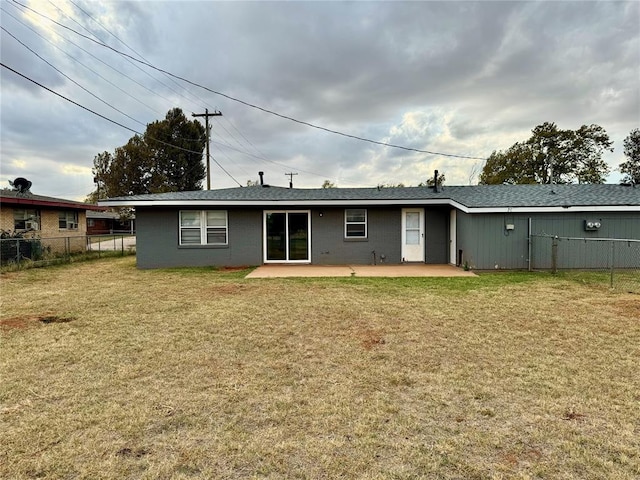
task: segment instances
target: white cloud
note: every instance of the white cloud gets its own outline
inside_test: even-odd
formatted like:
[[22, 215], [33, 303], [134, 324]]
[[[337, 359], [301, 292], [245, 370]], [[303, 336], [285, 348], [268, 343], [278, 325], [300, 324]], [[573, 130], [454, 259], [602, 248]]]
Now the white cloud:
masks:
[[22, 170], [26, 169], [27, 165], [27, 162], [23, 160], [13, 159], [11, 162], [11, 166], [16, 169], [21, 170]]
[[[639, 2], [297, 2], [275, 3], [77, 1], [95, 21], [69, 2], [55, 2], [75, 23], [48, 2], [32, 2], [31, 7], [87, 35], [91, 34], [136, 58], [139, 51], [152, 64], [215, 90], [298, 119], [355, 135], [430, 151], [482, 157], [529, 137], [531, 128], [547, 120], [572, 130], [590, 122], [603, 126], [615, 142], [616, 151], [606, 159], [614, 166], [622, 161], [622, 139], [640, 124], [640, 33], [637, 27]], [[446, 174], [448, 184], [466, 184], [478, 162], [393, 149], [341, 137], [284, 120], [166, 76], [40, 19], [35, 25], [24, 20], [22, 8], [10, 2], [4, 6], [70, 54], [70, 58], [6, 14], [1, 25], [87, 89], [137, 121], [115, 112], [60, 75], [3, 32], [1, 45], [3, 62], [64, 96], [139, 132], [148, 123], [162, 118], [170, 108], [181, 107], [186, 113], [222, 109], [224, 117], [213, 120], [214, 140], [269, 158], [267, 162], [216, 144], [212, 146], [213, 156], [242, 184], [264, 170], [270, 183], [287, 185], [286, 172], [298, 171], [295, 186], [319, 187], [326, 178], [342, 186], [369, 186], [381, 183], [418, 184], [438, 170]], [[134, 132], [116, 126], [2, 68], [0, 144], [4, 176], [27, 175], [42, 194], [83, 195], [93, 188], [91, 168], [94, 155], [124, 145]], [[236, 186], [216, 165], [211, 173], [214, 188]], [[86, 53], [51, 32], [59, 32], [85, 49]]]
[[83, 166], [71, 164], [62, 164], [59, 169], [62, 174], [70, 176], [85, 176], [91, 175], [91, 168]]

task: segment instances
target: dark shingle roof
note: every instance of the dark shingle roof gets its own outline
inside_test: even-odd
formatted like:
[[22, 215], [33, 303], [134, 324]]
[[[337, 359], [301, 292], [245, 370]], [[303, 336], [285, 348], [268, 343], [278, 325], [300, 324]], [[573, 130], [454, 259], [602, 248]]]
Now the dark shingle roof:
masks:
[[491, 207], [527, 207], [606, 206], [640, 206], [640, 188], [634, 188], [629, 186], [600, 184], [590, 185], [484, 185], [469, 187], [449, 187], [454, 190], [451, 197], [456, 201], [470, 208]]
[[0, 202], [7, 205], [19, 205], [48, 206], [54, 208], [62, 208], [82, 210], [104, 210], [104, 207], [99, 207], [93, 204], [58, 198], [33, 194], [29, 192], [21, 194], [14, 190], [0, 190]]
[[272, 202], [276, 203], [297, 202], [308, 202], [312, 204], [348, 202], [376, 203], [409, 201], [413, 202], [423, 200], [435, 203], [449, 204], [454, 202], [469, 208], [532, 207], [623, 206], [638, 206], [640, 211], [640, 187], [601, 184], [603, 185], [487, 185], [465, 186], [445, 186], [437, 192], [428, 187], [374, 188], [291, 189], [279, 187], [263, 187], [259, 186], [213, 190], [165, 193], [112, 198], [99, 203], [106, 206], [144, 202], [148, 204], [171, 202], [175, 203], [196, 204], [200, 201], [207, 202], [239, 202], [245, 204]]

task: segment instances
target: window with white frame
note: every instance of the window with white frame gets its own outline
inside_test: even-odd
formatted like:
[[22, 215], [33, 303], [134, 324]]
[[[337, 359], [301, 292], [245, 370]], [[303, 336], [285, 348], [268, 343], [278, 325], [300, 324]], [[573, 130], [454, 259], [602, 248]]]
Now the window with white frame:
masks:
[[345, 209], [345, 238], [367, 238], [367, 209]]
[[227, 211], [223, 210], [207, 210], [203, 211], [193, 210], [180, 211], [180, 245], [227, 245], [228, 241], [228, 224]]
[[14, 230], [40, 230], [40, 213], [38, 210], [30, 209], [16, 209], [13, 214], [14, 216]]
[[58, 217], [59, 215], [59, 229], [74, 230], [78, 230], [78, 212], [74, 211], [60, 211]]

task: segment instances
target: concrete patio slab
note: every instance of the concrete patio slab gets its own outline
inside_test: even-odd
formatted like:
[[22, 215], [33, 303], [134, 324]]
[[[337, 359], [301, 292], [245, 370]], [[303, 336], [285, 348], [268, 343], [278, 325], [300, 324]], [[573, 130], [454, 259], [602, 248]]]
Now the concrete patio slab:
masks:
[[260, 266], [244, 278], [272, 278], [295, 277], [349, 277], [353, 276], [360, 277], [444, 277], [477, 276], [472, 272], [450, 265], [403, 264], [399, 265], [298, 265], [271, 264]]

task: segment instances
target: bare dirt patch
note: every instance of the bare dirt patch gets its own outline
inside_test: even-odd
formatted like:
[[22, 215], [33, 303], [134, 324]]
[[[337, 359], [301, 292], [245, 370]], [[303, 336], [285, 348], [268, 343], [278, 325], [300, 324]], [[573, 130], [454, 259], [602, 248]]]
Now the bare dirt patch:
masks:
[[220, 271], [225, 272], [236, 272], [244, 270], [246, 270], [251, 267], [245, 266], [237, 266], [235, 267], [231, 266], [226, 266], [228, 267], [224, 267], [220, 268]]
[[381, 331], [373, 329], [368, 329], [361, 332], [359, 336], [362, 345], [365, 350], [371, 350], [378, 347], [385, 345], [386, 341]]
[[640, 299], [627, 299], [616, 301], [614, 305], [617, 313], [626, 317], [633, 318], [637, 319], [640, 318]]
[[116, 452], [116, 456], [127, 457], [131, 457], [140, 458], [150, 453], [150, 451], [146, 449], [142, 448], [133, 449], [128, 447], [124, 447]]
[[0, 328], [5, 329], [24, 329], [30, 326], [35, 326], [34, 320], [26, 317], [11, 317], [13, 318], [0, 319]]
[[585, 419], [586, 419], [586, 415], [575, 411], [572, 409], [570, 409], [566, 411], [562, 417], [563, 420], [581, 421]]
[[248, 289], [245, 285], [239, 284], [221, 284], [210, 288], [209, 291], [210, 293], [215, 294], [229, 295], [240, 294], [246, 293]]
[[19, 316], [2, 319], [0, 319], [0, 328], [10, 330], [14, 329], [19, 330], [36, 326], [40, 323], [44, 324], [59, 323], [67, 323], [73, 321], [73, 318], [47, 314], [42, 315]]

